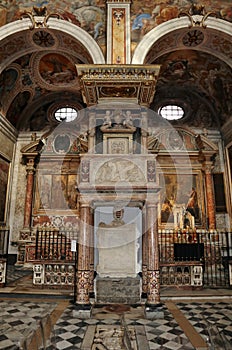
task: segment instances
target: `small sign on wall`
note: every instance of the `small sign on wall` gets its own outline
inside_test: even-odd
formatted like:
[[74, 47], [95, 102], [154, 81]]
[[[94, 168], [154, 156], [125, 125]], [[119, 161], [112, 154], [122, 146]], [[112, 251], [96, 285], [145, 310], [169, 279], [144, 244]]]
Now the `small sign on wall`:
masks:
[[76, 252], [77, 242], [76, 240], [71, 240], [71, 250], [72, 252]]

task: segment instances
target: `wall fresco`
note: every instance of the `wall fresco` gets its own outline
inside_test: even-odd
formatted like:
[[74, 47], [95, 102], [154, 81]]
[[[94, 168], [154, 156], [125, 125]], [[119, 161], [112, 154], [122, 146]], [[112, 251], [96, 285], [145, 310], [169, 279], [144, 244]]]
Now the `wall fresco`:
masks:
[[5, 1], [0, 1], [0, 26], [1, 26], [15, 20], [19, 19], [23, 12], [29, 12], [33, 11], [33, 7], [41, 8], [45, 6], [48, 13], [57, 13], [61, 15], [64, 19], [74, 24], [79, 26], [83, 29], [87, 31], [97, 42], [103, 40], [105, 36], [105, 29], [106, 5], [104, 0], [84, 0], [74, 1], [70, 2], [69, 0], [58, 1], [43, 0], [39, 1], [25, 0], [18, 0]]
[[[136, 43], [140, 41], [144, 35], [157, 26], [167, 21], [178, 17], [180, 10], [184, 10], [187, 12], [193, 4], [201, 5], [203, 1], [183, 0], [160, 0], [155, 1], [149, 0], [143, 2], [143, 6], [139, 0], [134, 0], [131, 8], [132, 34], [132, 41]], [[207, 0], [203, 2], [202, 9], [204, 8], [205, 13], [211, 12], [215, 12], [219, 17], [232, 22], [232, 10], [231, 1], [229, 1]]]
[[[20, 14], [25, 11], [32, 11], [34, 7], [47, 7], [48, 13], [57, 13], [61, 14], [63, 18], [79, 26], [88, 32], [101, 46], [105, 46], [106, 26], [106, 1], [102, 0], [86, 0], [72, 1], [66, 0], [60, 1], [42, 0], [38, 1], [26, 0], [2, 0], [0, 3], [0, 26], [20, 18]], [[141, 0], [134, 0], [131, 6], [131, 19], [132, 41], [139, 42], [145, 34], [158, 25], [164, 22], [178, 17], [179, 9], [189, 10], [192, 5], [201, 5], [203, 1], [187, 0], [146, 0], [141, 4]], [[205, 0], [203, 4], [206, 13], [211, 11], [216, 12], [219, 17], [228, 21], [232, 21], [232, 8], [231, 1], [209, 0]]]

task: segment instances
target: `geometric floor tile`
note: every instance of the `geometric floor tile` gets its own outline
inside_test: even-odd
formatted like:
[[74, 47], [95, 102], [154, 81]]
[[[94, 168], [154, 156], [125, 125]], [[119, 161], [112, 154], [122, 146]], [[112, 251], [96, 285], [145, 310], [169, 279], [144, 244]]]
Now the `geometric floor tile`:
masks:
[[[38, 320], [45, 315], [52, 312], [57, 306], [60, 301], [54, 302], [36, 302], [25, 300], [3, 300], [0, 300], [0, 349], [9, 350], [16, 350], [18, 340], [25, 335], [25, 329], [38, 327]], [[64, 310], [53, 327], [50, 338], [46, 342], [46, 350], [80, 350], [84, 338], [88, 327], [102, 325], [108, 327], [122, 326], [120, 316], [113, 313], [105, 313], [100, 309], [89, 319], [82, 319], [74, 317], [75, 306], [70, 303]], [[163, 318], [151, 320], [144, 317], [142, 312], [135, 308], [131, 307], [131, 314], [125, 312], [124, 319], [127, 325], [131, 327], [135, 326], [144, 327], [148, 343], [151, 350], [194, 350], [193, 346], [177, 322], [173, 315], [164, 303], [163, 308]], [[217, 329], [224, 334], [232, 344], [232, 307], [230, 302], [175, 302], [175, 305], [178, 309], [192, 325], [199, 334], [206, 340], [208, 337], [208, 333], [207, 329], [212, 325], [216, 325]], [[134, 315], [140, 315], [137, 319]]]

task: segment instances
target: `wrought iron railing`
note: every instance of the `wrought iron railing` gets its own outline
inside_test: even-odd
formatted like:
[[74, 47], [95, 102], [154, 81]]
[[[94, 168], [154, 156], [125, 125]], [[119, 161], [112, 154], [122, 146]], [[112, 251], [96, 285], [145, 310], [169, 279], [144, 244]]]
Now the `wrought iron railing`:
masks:
[[[71, 228], [41, 227], [37, 227], [35, 247], [35, 259], [33, 263], [33, 284], [38, 286], [41, 285], [64, 287], [73, 286], [75, 283], [75, 277], [77, 253], [77, 239], [78, 234], [76, 230]], [[72, 242], [76, 243], [76, 249], [73, 249]]]
[[232, 232], [220, 232], [216, 230], [191, 229], [189, 230], [184, 229], [182, 230], [159, 230], [159, 240], [160, 262], [161, 265], [178, 265], [179, 262], [183, 265], [189, 263], [197, 262], [202, 264], [204, 276], [203, 279], [203, 284], [206, 286], [229, 286], [229, 263], [232, 259]]
[[64, 261], [75, 261], [75, 255], [71, 248], [72, 240], [77, 240], [77, 231], [71, 228], [42, 227], [38, 227], [36, 233], [35, 259], [36, 260]]

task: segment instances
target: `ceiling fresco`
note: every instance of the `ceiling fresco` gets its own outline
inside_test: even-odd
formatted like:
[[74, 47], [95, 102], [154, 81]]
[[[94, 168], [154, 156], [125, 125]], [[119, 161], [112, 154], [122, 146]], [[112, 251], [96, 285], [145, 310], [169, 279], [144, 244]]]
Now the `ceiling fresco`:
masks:
[[[92, 64], [93, 61], [87, 49], [75, 38], [63, 32], [47, 28], [37, 28], [9, 36], [0, 42], [0, 111], [18, 130], [41, 130], [48, 127], [52, 122], [49, 118], [49, 109], [58, 101], [73, 104], [79, 108], [84, 108], [85, 104], [82, 98], [75, 68], [75, 64]], [[186, 109], [185, 117], [178, 123], [184, 123], [196, 127], [219, 128], [229, 119], [232, 113], [232, 48], [230, 35], [211, 29], [205, 28], [197, 27], [175, 30], [156, 41], [150, 49], [145, 59], [144, 64], [162, 64], [154, 100], [151, 106], [154, 111], [167, 102], [178, 103]], [[21, 18], [21, 13], [32, 11], [34, 6], [40, 9], [46, 8], [48, 13], [59, 13], [65, 21], [69, 21], [87, 31], [101, 48], [105, 56], [106, 36], [106, 2], [102, 0], [74, 1], [65, 0], [61, 1], [0, 0], [0, 26]], [[134, 0], [131, 5], [132, 56], [133, 51], [145, 34], [162, 23], [178, 17], [180, 11], [191, 11], [196, 10], [206, 13], [211, 11], [219, 18], [227, 22], [232, 22], [232, 1], [204, 1], [204, 7], [199, 1], [181, 0], [144, 1]]]

